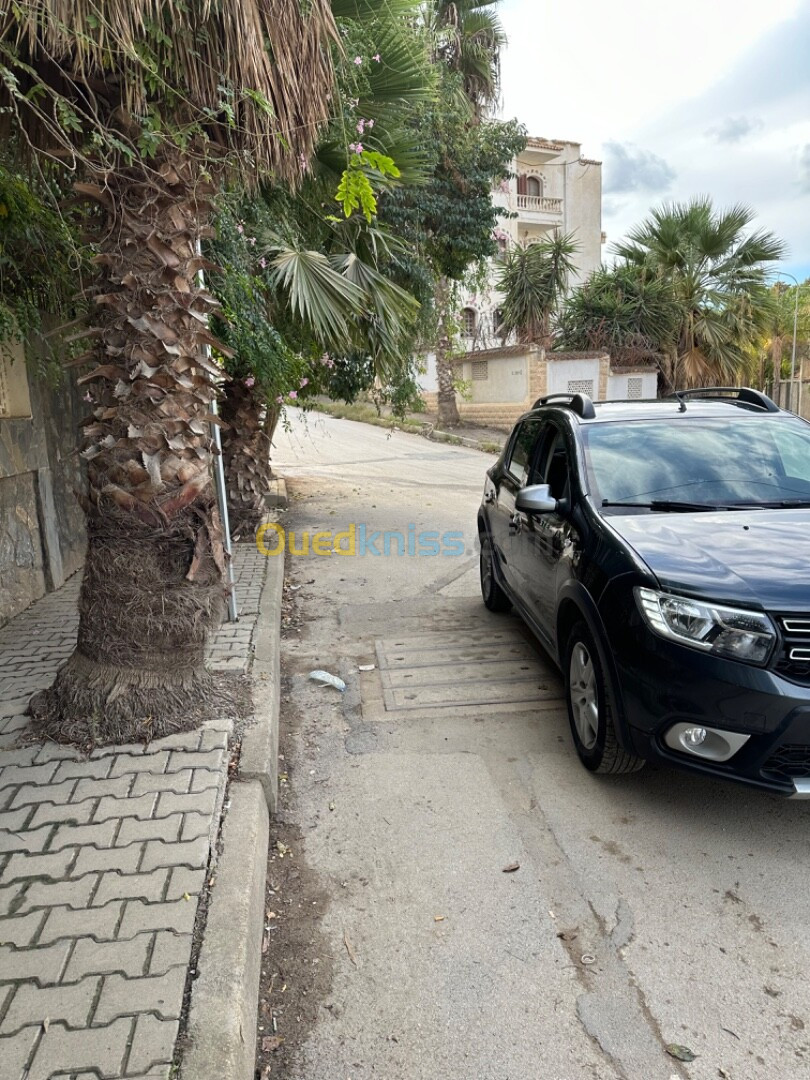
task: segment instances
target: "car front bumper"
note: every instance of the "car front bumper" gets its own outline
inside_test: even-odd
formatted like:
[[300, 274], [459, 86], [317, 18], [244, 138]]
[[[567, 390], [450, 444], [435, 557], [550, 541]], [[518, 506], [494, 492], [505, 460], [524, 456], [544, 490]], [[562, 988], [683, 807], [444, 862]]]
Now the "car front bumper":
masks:
[[[624, 726], [623, 733], [630, 749], [639, 756], [710, 775], [722, 777], [790, 796], [810, 798], [810, 687], [789, 681], [772, 671], [720, 658], [660, 638], [647, 628], [637, 613], [627, 610], [621, 626], [610, 636]], [[750, 736], [742, 747], [725, 762], [707, 760], [683, 748], [674, 749], [665, 742], [666, 735], [675, 724], [687, 724]]]

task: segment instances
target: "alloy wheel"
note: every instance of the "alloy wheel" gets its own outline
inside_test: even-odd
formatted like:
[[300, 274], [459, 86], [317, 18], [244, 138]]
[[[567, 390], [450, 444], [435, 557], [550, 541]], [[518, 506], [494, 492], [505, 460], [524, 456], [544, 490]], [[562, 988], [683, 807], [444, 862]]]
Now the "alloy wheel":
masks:
[[591, 750], [595, 745], [598, 737], [599, 717], [598, 694], [595, 667], [586, 646], [581, 642], [577, 642], [572, 651], [569, 672], [569, 685], [572, 711], [577, 734], [584, 749]]

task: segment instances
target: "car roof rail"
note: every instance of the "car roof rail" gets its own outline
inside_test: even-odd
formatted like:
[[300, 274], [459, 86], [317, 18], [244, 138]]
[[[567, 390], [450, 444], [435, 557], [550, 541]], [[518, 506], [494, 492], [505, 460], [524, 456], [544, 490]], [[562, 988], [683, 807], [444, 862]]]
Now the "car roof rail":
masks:
[[587, 394], [579, 393], [560, 393], [545, 396], [539, 399], [534, 403], [533, 409], [550, 404], [556, 404], [561, 407], [568, 408], [584, 419], [594, 419], [596, 415], [593, 402]]
[[761, 391], [747, 387], [707, 387], [684, 390], [679, 390], [667, 396], [669, 401], [675, 399], [680, 401], [683, 412], [686, 408], [686, 400], [691, 399], [718, 400], [727, 401], [770, 413], [782, 411], [774, 401]]

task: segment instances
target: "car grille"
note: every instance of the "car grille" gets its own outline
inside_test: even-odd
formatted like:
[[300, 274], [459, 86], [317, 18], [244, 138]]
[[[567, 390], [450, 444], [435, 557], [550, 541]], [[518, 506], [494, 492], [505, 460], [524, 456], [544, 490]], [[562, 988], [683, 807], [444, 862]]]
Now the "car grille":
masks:
[[810, 616], [785, 615], [778, 617], [783, 640], [781, 650], [774, 663], [774, 668], [778, 673], [791, 680], [806, 685], [810, 685]]
[[766, 777], [777, 780], [800, 778], [810, 778], [810, 745], [802, 744], [782, 744], [768, 759], [763, 766], [761, 771]]

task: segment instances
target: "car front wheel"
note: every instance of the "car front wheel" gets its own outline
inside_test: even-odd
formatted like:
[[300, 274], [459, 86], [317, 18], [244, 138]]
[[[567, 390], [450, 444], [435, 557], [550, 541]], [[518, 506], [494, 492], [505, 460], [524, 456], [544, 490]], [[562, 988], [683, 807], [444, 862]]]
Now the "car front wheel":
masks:
[[568, 640], [565, 664], [567, 706], [573, 739], [579, 757], [585, 767], [594, 773], [613, 774], [633, 772], [643, 767], [645, 761], [623, 750], [617, 739], [614, 721], [615, 700], [608, 677], [603, 668], [593, 636], [584, 622], [579, 622], [573, 628]]
[[482, 596], [486, 607], [493, 612], [504, 612], [509, 611], [512, 605], [508, 597], [495, 578], [494, 558], [490, 538], [484, 535], [480, 539], [480, 576]]

